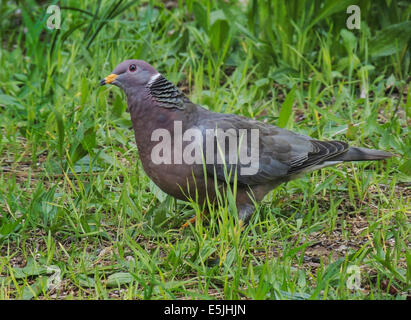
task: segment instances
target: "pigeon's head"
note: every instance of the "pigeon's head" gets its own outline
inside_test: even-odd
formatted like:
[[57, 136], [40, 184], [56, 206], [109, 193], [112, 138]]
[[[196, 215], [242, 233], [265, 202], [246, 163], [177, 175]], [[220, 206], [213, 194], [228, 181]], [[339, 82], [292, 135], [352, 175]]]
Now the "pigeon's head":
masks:
[[160, 74], [149, 64], [144, 61], [140, 60], [125, 60], [115, 67], [112, 73], [100, 81], [100, 85], [111, 84], [115, 85], [121, 88], [127, 92], [129, 89], [141, 87], [148, 85], [150, 81], [154, 81]]

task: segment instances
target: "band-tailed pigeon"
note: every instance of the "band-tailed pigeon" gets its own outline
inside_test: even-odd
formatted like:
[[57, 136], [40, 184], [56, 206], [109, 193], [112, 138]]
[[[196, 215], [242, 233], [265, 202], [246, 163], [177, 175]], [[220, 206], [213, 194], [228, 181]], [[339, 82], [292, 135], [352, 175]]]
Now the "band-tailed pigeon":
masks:
[[222, 114], [210, 111], [193, 103], [174, 85], [143, 60], [126, 60], [118, 65], [100, 84], [113, 84], [123, 89], [126, 95], [140, 158], [145, 171], [159, 188], [178, 199], [185, 200], [189, 197], [202, 204], [207, 200], [207, 194], [211, 202], [216, 198], [216, 185], [222, 189], [236, 180], [237, 186], [236, 201], [239, 217], [243, 221], [247, 222], [254, 210], [253, 201], [259, 201], [271, 190], [282, 183], [296, 178], [300, 175], [317, 169], [347, 161], [379, 160], [391, 157], [391, 153], [375, 150], [348, 146], [347, 142], [335, 141], [321, 141], [268, 124], [233, 114]]

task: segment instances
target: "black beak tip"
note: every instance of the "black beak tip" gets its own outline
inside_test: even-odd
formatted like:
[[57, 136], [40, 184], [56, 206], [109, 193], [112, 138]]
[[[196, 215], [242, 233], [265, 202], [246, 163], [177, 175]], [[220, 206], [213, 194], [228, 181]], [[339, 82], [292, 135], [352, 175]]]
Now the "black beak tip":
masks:
[[100, 82], [100, 86], [102, 86], [106, 84], [106, 80], [105, 79], [101, 79], [103, 80], [100, 80], [99, 84]]

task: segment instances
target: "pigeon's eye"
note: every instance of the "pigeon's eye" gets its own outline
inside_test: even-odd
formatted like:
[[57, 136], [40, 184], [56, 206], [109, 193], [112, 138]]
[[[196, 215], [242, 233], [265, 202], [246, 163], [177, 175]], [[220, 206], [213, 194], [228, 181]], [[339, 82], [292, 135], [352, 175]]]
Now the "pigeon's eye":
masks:
[[131, 64], [129, 67], [129, 71], [133, 72], [137, 70], [137, 68], [135, 64]]

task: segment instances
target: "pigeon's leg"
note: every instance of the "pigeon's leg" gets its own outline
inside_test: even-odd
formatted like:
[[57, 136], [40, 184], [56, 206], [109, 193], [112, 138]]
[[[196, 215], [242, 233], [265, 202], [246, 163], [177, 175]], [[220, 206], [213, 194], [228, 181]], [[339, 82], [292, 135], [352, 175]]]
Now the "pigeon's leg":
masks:
[[238, 209], [239, 219], [241, 225], [247, 225], [251, 217], [255, 210], [255, 209], [254, 205], [249, 203], [244, 203], [246, 204], [238, 205]]
[[246, 225], [249, 221], [255, 210], [255, 205], [254, 207], [253, 201], [255, 201], [255, 191], [248, 188], [238, 188], [237, 194], [236, 203], [238, 214], [239, 221], [241, 225]]

